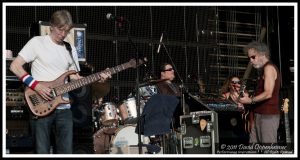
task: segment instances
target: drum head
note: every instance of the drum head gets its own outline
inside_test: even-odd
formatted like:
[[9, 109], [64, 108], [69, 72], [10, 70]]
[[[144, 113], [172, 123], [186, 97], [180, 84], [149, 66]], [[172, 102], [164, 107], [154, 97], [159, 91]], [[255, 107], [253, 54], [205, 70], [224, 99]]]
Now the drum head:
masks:
[[[135, 133], [135, 131], [136, 125], [127, 125], [122, 127], [117, 130], [115, 135], [112, 138], [111, 145], [114, 147], [123, 147], [133, 145], [138, 145], [138, 134]], [[141, 141], [145, 144], [149, 144], [149, 140], [150, 141], [148, 137], [144, 137], [142, 134], [141, 139]]]

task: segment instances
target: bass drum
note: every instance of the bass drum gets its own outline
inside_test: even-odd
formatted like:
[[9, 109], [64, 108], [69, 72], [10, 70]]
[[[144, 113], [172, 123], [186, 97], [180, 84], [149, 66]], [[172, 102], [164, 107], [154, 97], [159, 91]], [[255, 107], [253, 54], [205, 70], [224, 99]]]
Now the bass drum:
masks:
[[[139, 134], [135, 133], [136, 125], [126, 125], [128, 126], [124, 126], [117, 129], [115, 134], [112, 136], [111, 141], [111, 146], [114, 147], [124, 147], [132, 145], [138, 145], [138, 135]], [[141, 140], [143, 144], [148, 144], [150, 143], [150, 139], [146, 136], [141, 135]]]
[[99, 130], [93, 135], [93, 140], [94, 150], [95, 154], [108, 154], [110, 149], [110, 146], [111, 136], [116, 132], [117, 128], [103, 128]]

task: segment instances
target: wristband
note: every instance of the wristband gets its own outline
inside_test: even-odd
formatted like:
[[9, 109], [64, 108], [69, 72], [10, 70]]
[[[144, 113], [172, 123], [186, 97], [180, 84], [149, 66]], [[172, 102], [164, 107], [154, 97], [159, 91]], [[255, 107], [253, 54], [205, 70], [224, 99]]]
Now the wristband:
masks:
[[20, 80], [24, 82], [27, 86], [34, 90], [37, 85], [39, 82], [34, 79], [33, 78], [32, 76], [27, 73], [21, 77]]

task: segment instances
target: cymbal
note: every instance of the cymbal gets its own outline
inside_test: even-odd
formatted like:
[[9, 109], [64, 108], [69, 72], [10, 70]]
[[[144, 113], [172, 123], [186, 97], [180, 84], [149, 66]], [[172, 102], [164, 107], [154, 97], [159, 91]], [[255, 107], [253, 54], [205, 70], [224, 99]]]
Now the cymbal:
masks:
[[96, 82], [92, 84], [92, 96], [97, 98], [106, 96], [109, 93], [110, 89], [110, 84], [107, 82], [99, 83], [101, 82]]
[[149, 85], [154, 85], [161, 82], [169, 80], [167, 79], [158, 79], [156, 80], [150, 80], [146, 82], [140, 84], [139, 86], [141, 87]]

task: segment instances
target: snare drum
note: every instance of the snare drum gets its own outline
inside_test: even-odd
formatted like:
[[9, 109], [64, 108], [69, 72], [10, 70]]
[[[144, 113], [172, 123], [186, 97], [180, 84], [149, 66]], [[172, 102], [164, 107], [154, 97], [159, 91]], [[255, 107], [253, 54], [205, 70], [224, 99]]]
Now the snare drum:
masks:
[[127, 120], [128, 119], [136, 118], [137, 116], [137, 114], [136, 101], [134, 97], [133, 98], [129, 98], [126, 100], [119, 106], [119, 110], [121, 118], [123, 122]]
[[102, 112], [101, 116], [100, 121], [103, 125], [111, 125], [117, 122], [118, 122], [118, 118], [116, 106], [114, 103], [110, 102], [105, 102], [107, 103], [103, 103], [101, 107], [101, 112]]

